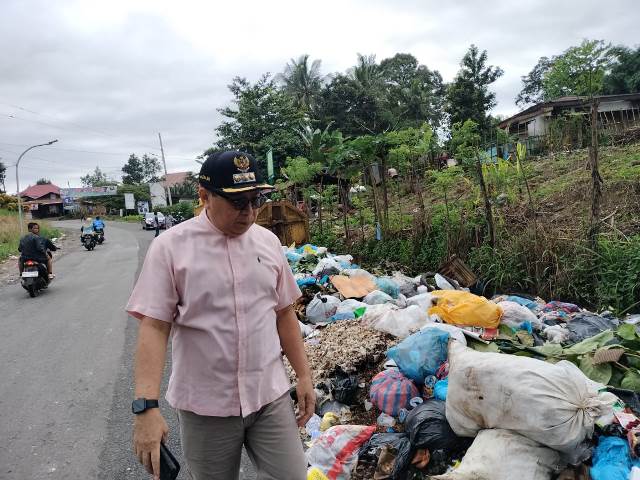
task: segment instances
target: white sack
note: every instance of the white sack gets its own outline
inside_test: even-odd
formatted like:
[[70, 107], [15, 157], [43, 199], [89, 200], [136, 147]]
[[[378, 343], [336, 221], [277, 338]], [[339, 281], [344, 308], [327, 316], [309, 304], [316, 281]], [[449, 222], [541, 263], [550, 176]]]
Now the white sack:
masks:
[[524, 322], [528, 321], [533, 327], [537, 327], [539, 329], [543, 328], [544, 324], [531, 310], [515, 302], [509, 301], [502, 301], [497, 304], [503, 309], [503, 314], [501, 318], [500, 323], [508, 326], [512, 328], [518, 329]]
[[314, 324], [328, 322], [329, 318], [335, 314], [338, 306], [341, 302], [338, 298], [328, 295], [323, 295], [317, 294], [306, 307], [306, 320], [309, 322]]
[[509, 431], [496, 429], [497, 430], [484, 430], [480, 432], [467, 452], [458, 468], [449, 473], [442, 475], [429, 477], [434, 480], [550, 480], [553, 474], [558, 472], [563, 468], [559, 453], [527, 438]]
[[430, 293], [422, 293], [415, 296], [411, 297], [407, 299], [407, 306], [415, 305], [421, 308], [427, 312], [432, 305], [432, 301], [433, 297]]
[[379, 331], [385, 332], [400, 338], [404, 338], [419, 330], [429, 321], [427, 313], [416, 306], [411, 306], [404, 309], [398, 309], [391, 305], [376, 305], [368, 307], [363, 318], [364, 323], [370, 327]]
[[574, 364], [564, 361], [554, 364], [530, 358], [496, 353], [481, 353], [465, 347], [456, 342], [449, 342], [449, 382], [446, 403], [446, 413], [447, 419], [454, 432], [460, 436], [473, 437], [481, 430], [495, 428], [512, 430], [544, 445], [567, 454], [572, 458], [581, 457], [585, 450], [581, 444], [593, 435], [595, 419], [606, 411], [606, 403], [599, 399], [597, 385], [586, 377]]

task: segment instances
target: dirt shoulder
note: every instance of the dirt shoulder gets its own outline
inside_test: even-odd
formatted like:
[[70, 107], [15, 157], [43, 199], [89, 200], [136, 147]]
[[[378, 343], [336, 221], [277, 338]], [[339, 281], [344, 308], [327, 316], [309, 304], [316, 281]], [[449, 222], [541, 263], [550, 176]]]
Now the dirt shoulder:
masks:
[[[60, 248], [54, 254], [54, 273], [55, 271], [55, 263], [64, 256], [80, 250], [82, 246], [79, 240], [79, 236], [75, 230], [58, 227], [62, 233], [61, 237], [55, 240], [54, 244]], [[0, 285], [6, 285], [17, 284], [19, 280], [18, 268], [17, 264], [19, 256], [16, 251], [16, 256], [11, 256], [5, 260], [0, 262]]]

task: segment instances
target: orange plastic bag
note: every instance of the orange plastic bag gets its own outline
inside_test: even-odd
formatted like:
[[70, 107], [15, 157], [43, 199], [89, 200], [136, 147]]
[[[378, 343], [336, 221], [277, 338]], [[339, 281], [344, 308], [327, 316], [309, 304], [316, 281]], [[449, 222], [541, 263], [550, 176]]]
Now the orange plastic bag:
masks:
[[446, 323], [457, 325], [490, 328], [494, 328], [498, 327], [503, 312], [501, 307], [495, 303], [490, 301], [485, 298], [464, 291], [452, 290], [438, 290], [431, 293], [437, 306], [429, 308], [429, 314], [436, 314]]

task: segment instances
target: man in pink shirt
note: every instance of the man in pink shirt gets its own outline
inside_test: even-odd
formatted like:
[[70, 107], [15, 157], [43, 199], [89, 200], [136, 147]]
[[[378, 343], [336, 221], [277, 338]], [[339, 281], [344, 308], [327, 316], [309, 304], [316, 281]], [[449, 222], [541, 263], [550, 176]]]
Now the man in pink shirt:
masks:
[[[300, 294], [277, 237], [269, 231], [255, 224], [256, 210], [266, 201], [263, 192], [273, 188], [261, 182], [255, 159], [247, 154], [232, 151], [214, 154], [203, 163], [199, 177], [199, 195], [205, 206], [201, 214], [172, 228], [152, 242], [127, 308], [128, 313], [140, 320], [135, 367], [134, 444], [136, 455], [150, 473], [159, 478], [159, 446], [169, 429], [157, 406], [168, 338], [172, 337], [172, 369], [166, 399], [178, 412], [183, 450], [188, 468], [194, 480], [238, 479], [242, 445], [257, 468], [259, 479], [298, 480], [305, 478], [307, 465], [296, 426], [303, 426], [315, 411], [315, 395], [297, 319], [292, 306]], [[297, 420], [288, 393], [290, 386], [282, 361], [282, 351], [287, 356], [298, 377], [296, 389], [298, 404]]]

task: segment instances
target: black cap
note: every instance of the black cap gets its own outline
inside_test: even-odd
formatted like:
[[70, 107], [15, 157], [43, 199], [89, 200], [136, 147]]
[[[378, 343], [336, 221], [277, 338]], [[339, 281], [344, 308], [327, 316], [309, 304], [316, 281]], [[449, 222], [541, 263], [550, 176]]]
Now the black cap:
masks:
[[209, 190], [221, 190], [227, 193], [243, 192], [260, 189], [273, 189], [274, 187], [262, 181], [255, 158], [249, 154], [237, 151], [226, 151], [219, 152], [211, 156], [203, 163], [198, 177], [200, 185]]

